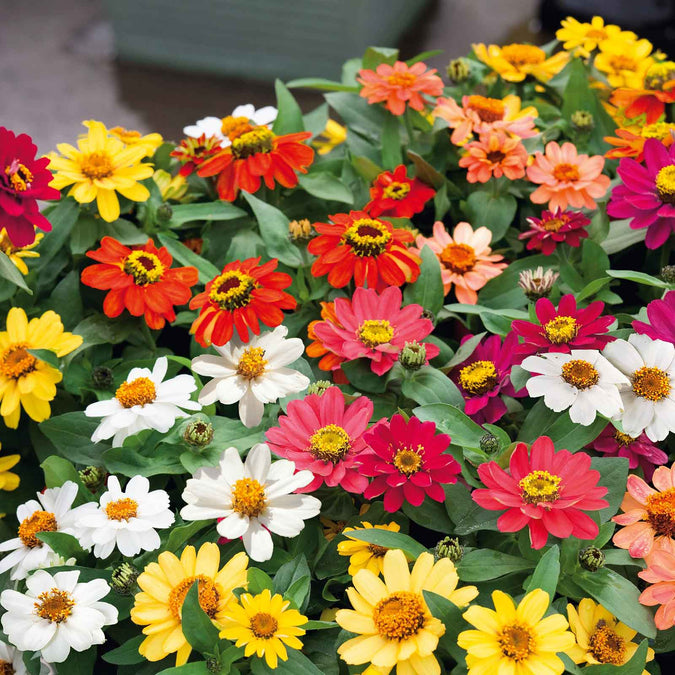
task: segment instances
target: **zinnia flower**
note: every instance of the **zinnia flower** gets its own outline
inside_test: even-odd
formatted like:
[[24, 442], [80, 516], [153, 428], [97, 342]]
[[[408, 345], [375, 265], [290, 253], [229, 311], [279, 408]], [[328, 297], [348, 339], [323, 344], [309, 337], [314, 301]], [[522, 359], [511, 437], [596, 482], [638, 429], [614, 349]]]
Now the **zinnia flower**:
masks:
[[546, 544], [549, 533], [562, 539], [572, 536], [582, 539], [594, 539], [599, 533], [598, 524], [585, 512], [606, 508], [610, 504], [603, 498], [608, 488], [597, 485], [601, 473], [591, 469], [591, 457], [582, 452], [573, 454], [566, 450], [555, 451], [553, 443], [549, 437], [542, 436], [533, 443], [529, 457], [526, 443], [518, 443], [509, 461], [509, 474], [494, 461], [481, 464], [478, 468], [479, 477], [487, 489], [473, 490], [472, 497], [482, 508], [490, 510], [506, 510], [498, 519], [498, 529], [502, 532], [516, 532], [528, 526], [531, 544], [534, 549], [540, 549]]
[[394, 115], [398, 116], [403, 115], [407, 107], [422, 112], [425, 107], [425, 101], [422, 95], [439, 96], [443, 93], [443, 83], [441, 79], [436, 73], [436, 69], [428, 69], [424, 63], [418, 62], [409, 67], [403, 62], [398, 61], [392, 66], [385, 63], [379, 64], [375, 71], [367, 69], [360, 69], [356, 80], [363, 86], [359, 93], [361, 97], [366, 98], [369, 104], [386, 102], [385, 107]]
[[560, 22], [562, 27], [556, 31], [556, 38], [562, 43], [565, 50], [577, 53], [581, 56], [588, 57], [592, 51], [597, 50], [602, 40], [631, 41], [636, 40], [637, 36], [632, 31], [624, 31], [616, 25], [606, 24], [601, 16], [593, 16], [590, 23], [583, 23], [572, 17], [568, 17]]
[[349, 556], [349, 562], [348, 575], [354, 576], [360, 569], [366, 569], [378, 576], [383, 573], [385, 553], [390, 549], [363, 541], [350, 536], [348, 532], [360, 532], [373, 529], [400, 532], [400, 525], [394, 521], [387, 524], [372, 524], [368, 522], [361, 522], [362, 527], [345, 527], [341, 532], [346, 539], [337, 543], [337, 550], [340, 556]]
[[675, 124], [663, 122], [658, 122], [635, 128], [618, 128], [616, 131], [617, 137], [607, 136], [603, 140], [615, 147], [605, 153], [605, 158], [618, 159], [629, 157], [641, 162], [644, 157], [644, 146], [648, 138], [652, 138], [661, 142], [665, 147], [669, 148], [675, 139]]
[[675, 344], [675, 291], [669, 291], [660, 299], [655, 300], [649, 303], [646, 308], [649, 324], [638, 320], [632, 322], [633, 329], [639, 334], [643, 334], [648, 336], [654, 340], [661, 340]]
[[474, 231], [469, 223], [461, 222], [456, 225], [451, 236], [440, 220], [433, 225], [433, 237], [427, 238], [419, 234], [416, 239], [417, 251], [428, 245], [439, 259], [445, 296], [449, 293], [454, 283], [456, 297], [459, 303], [477, 304], [477, 293], [489, 280], [498, 276], [507, 267], [507, 263], [497, 262], [503, 260], [503, 256], [493, 253], [489, 245], [493, 234], [487, 227], [479, 227]]
[[357, 635], [339, 646], [338, 653], [347, 664], [358, 665], [373, 664], [365, 672], [389, 673], [396, 666], [397, 672], [412, 675], [440, 675], [440, 666], [434, 655], [439, 639], [446, 631], [442, 622], [431, 615], [422, 591], [429, 591], [440, 595], [459, 607], [464, 607], [479, 594], [475, 586], [456, 587], [459, 580], [454, 564], [446, 557], [435, 563], [432, 554], [424, 552], [418, 557], [411, 572], [402, 550], [391, 550], [386, 553], [383, 565], [383, 580], [368, 569], [359, 570], [352, 579], [354, 586], [347, 589], [347, 594], [354, 609], [339, 609], [335, 620], [343, 629]]
[[31, 250], [38, 246], [44, 235], [41, 233], [36, 233], [33, 242], [25, 246], [15, 246], [9, 238], [7, 232], [4, 228], [0, 228], [0, 252], [4, 253], [23, 275], [28, 275], [28, 267], [23, 259], [26, 258], [38, 258], [40, 255], [37, 251]]
[[175, 157], [182, 165], [179, 171], [179, 175], [186, 177], [193, 173], [208, 159], [220, 152], [221, 144], [217, 136], [207, 136], [203, 134], [195, 138], [190, 137], [182, 140], [170, 154], [170, 156]]
[[414, 282], [420, 274], [420, 259], [405, 246], [413, 241], [413, 234], [408, 230], [393, 227], [390, 222], [378, 219], [363, 211], [352, 211], [348, 214], [337, 214], [329, 216], [331, 223], [315, 223], [314, 228], [320, 235], [308, 243], [308, 252], [319, 256], [311, 267], [312, 276], [318, 277], [328, 274], [328, 283], [337, 288], [345, 287], [353, 278], [356, 285], [381, 290], [386, 286], [400, 286], [407, 282]]
[[528, 240], [526, 250], [539, 250], [545, 255], [551, 255], [559, 243], [565, 243], [572, 247], [577, 247], [581, 246], [581, 240], [590, 236], [585, 228], [591, 223], [590, 219], [580, 212], [569, 211], [558, 208], [554, 212], [547, 210], [542, 212], [541, 218], [526, 218], [531, 229], [518, 235], [519, 240]]
[[650, 558], [647, 569], [638, 572], [638, 576], [652, 584], [642, 592], [639, 598], [640, 603], [647, 606], [659, 605], [654, 618], [656, 626], [659, 630], [665, 631], [675, 625], [675, 555], [663, 550], [655, 550]]
[[654, 62], [645, 72], [643, 84], [639, 88], [627, 87], [621, 87], [614, 90], [610, 97], [610, 102], [621, 109], [623, 114], [630, 119], [644, 117], [645, 121], [652, 126], [665, 116], [666, 104], [675, 102], [675, 62], [671, 61]]
[[568, 207], [596, 209], [596, 200], [604, 196], [610, 184], [609, 177], [601, 174], [606, 160], [600, 155], [589, 156], [585, 154], [577, 154], [576, 146], [566, 141], [561, 147], [556, 141], [551, 141], [546, 146], [544, 154], [536, 151], [534, 161], [527, 169], [527, 176], [530, 181], [540, 185], [529, 197], [534, 204], [548, 204], [549, 210], [564, 210]]
[[173, 322], [176, 317], [174, 306], [186, 304], [191, 296], [191, 287], [198, 282], [198, 271], [193, 267], [171, 268], [173, 258], [165, 247], [157, 249], [150, 238], [145, 245], [128, 247], [111, 237], [107, 236], [102, 238], [100, 248], [86, 253], [87, 257], [102, 263], [89, 266], [82, 271], [81, 279], [83, 284], [101, 290], [108, 290], [102, 306], [105, 315], [111, 318], [117, 317], [126, 309], [134, 316], [143, 316], [148, 326], [153, 329], [162, 329], [166, 321]]
[[374, 217], [384, 215], [388, 217], [409, 218], [418, 213], [422, 212], [427, 201], [433, 198], [436, 191], [417, 178], [408, 178], [405, 165], [398, 165], [393, 172], [386, 171], [378, 175], [370, 189], [370, 200], [363, 209]]
[[527, 44], [510, 44], [501, 47], [493, 44], [486, 46], [481, 43], [472, 45], [476, 57], [487, 65], [503, 79], [509, 82], [521, 82], [528, 76], [532, 76], [541, 81], [546, 82], [559, 72], [568, 63], [569, 55], [565, 52], [559, 52], [549, 58], [540, 47]]
[[62, 156], [52, 157], [48, 168], [56, 172], [50, 186], [59, 189], [73, 185], [68, 194], [81, 204], [91, 203], [95, 199], [100, 217], [108, 223], [119, 219], [120, 209], [117, 193], [134, 202], [143, 202], [149, 199], [150, 194], [147, 188], [138, 182], [153, 175], [153, 164], [140, 162], [146, 155], [146, 148], [141, 144], [126, 146], [117, 138], [109, 136], [109, 132], [101, 122], [89, 121], [84, 125], [88, 127], [88, 135], [78, 140], [78, 149], [69, 144], [63, 143], [57, 146]]
[[9, 674], [10, 675], [29, 675], [23, 660], [23, 653], [15, 648], [15, 647], [4, 642], [0, 641], [0, 666], [4, 667]]
[[467, 178], [468, 183], [487, 183], [492, 177], [499, 178], [505, 175], [510, 181], [524, 177], [528, 158], [527, 151], [518, 138], [508, 137], [502, 129], [497, 131], [490, 131], [481, 135], [479, 140], [468, 143], [465, 147], [466, 154], [459, 159], [459, 166], [468, 169]]
[[346, 142], [347, 136], [347, 128], [332, 119], [328, 119], [325, 128], [319, 135], [314, 137], [311, 142], [312, 146], [316, 148], [318, 155], [326, 155], [336, 147]]
[[316, 334], [314, 328], [322, 321], [329, 322], [340, 328], [345, 328], [340, 323], [335, 315], [334, 302], [323, 302], [322, 300], [321, 304], [320, 320], [315, 320], [309, 323], [307, 330], [308, 339], [312, 341], [306, 348], [306, 354], [311, 357], [316, 358], [321, 357], [318, 363], [318, 369], [325, 371], [332, 371], [333, 377], [335, 383], [347, 383], [347, 379], [341, 368], [341, 364], [347, 359], [334, 353], [327, 348]]
[[[128, 146], [136, 146], [144, 148], [146, 157], [152, 157], [163, 142], [162, 136], [158, 133], [151, 133], [143, 136], [139, 131], [127, 129], [121, 126], [116, 126], [108, 129], [109, 134], [118, 139]], [[97, 123], [93, 120], [86, 120], [82, 123], [88, 129], [93, 124]], [[86, 138], [87, 134], [81, 134], [80, 138]]]
[[361, 396], [348, 406], [343, 394], [338, 387], [329, 387], [322, 395], [313, 394], [304, 398], [290, 401], [286, 409], [287, 414], [279, 417], [277, 426], [268, 430], [266, 435], [271, 451], [276, 455], [293, 461], [298, 469], [306, 469], [314, 473], [314, 480], [299, 491], [312, 492], [325, 483], [329, 487], [340, 486], [348, 492], [361, 494], [368, 484], [368, 480], [360, 471], [360, 458], [367, 446], [363, 436], [373, 415], [373, 403], [367, 396]]
[[0, 457], [0, 491], [13, 491], [20, 485], [20, 476], [8, 470], [12, 468], [20, 461], [21, 457], [19, 454], [13, 454]]
[[220, 347], [231, 340], [235, 327], [241, 342], [249, 342], [249, 331], [255, 335], [260, 335], [260, 322], [272, 328], [281, 324], [284, 319], [283, 309], [296, 309], [296, 300], [283, 290], [293, 282], [289, 274], [274, 271], [279, 263], [276, 258], [260, 265], [260, 257], [227, 263], [221, 273], [206, 284], [205, 291], [195, 296], [190, 302], [189, 309], [202, 308], [190, 331], [201, 346], [208, 347], [211, 343]]
[[231, 145], [233, 139], [257, 126], [270, 125], [275, 121], [278, 113], [277, 109], [272, 106], [265, 106], [257, 110], [252, 104], [244, 104], [236, 107], [229, 116], [222, 118], [211, 116], [198, 120], [195, 124], [184, 127], [183, 133], [190, 138], [199, 138], [203, 136], [209, 139], [217, 139], [222, 148]]
[[624, 36], [619, 35], [599, 42], [600, 53], [595, 56], [594, 65], [600, 72], [604, 73], [610, 86], [614, 88], [624, 87], [634, 89], [641, 89], [643, 84], [645, 75], [655, 61], [651, 55], [653, 45], [647, 39], [633, 40], [628, 39]]

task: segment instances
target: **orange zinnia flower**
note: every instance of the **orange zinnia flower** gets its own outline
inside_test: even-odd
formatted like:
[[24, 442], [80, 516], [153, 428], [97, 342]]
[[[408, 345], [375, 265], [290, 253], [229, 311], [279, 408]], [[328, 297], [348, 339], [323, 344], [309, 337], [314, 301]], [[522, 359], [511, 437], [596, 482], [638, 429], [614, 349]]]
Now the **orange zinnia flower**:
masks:
[[174, 306], [187, 303], [191, 296], [191, 287], [198, 282], [198, 271], [193, 267], [171, 268], [173, 259], [165, 247], [157, 249], [150, 238], [145, 245], [128, 247], [111, 237], [104, 236], [99, 249], [87, 252], [86, 256], [99, 262], [84, 269], [81, 276], [82, 284], [101, 290], [109, 290], [102, 305], [105, 315], [111, 318], [117, 317], [126, 309], [134, 316], [143, 316], [150, 329], [162, 329], [167, 321], [172, 322], [176, 317]]
[[590, 209], [596, 209], [595, 200], [604, 196], [610, 184], [609, 177], [601, 174], [606, 160], [600, 155], [590, 156], [577, 153], [576, 147], [571, 143], [567, 142], [560, 146], [554, 140], [546, 144], [545, 153], [537, 152], [533, 164], [527, 168], [528, 180], [541, 185], [529, 196], [532, 202], [538, 204], [548, 203], [549, 210], [565, 209], [569, 206], [576, 208], [586, 207]]
[[612, 159], [618, 159], [629, 156], [639, 162], [643, 159], [645, 142], [649, 138], [656, 138], [666, 147], [670, 147], [675, 139], [675, 124], [663, 122], [652, 123], [639, 128], [635, 127], [616, 130], [617, 137], [608, 136], [603, 139], [615, 147], [605, 153], [605, 157]]
[[459, 161], [459, 166], [468, 169], [467, 180], [471, 183], [485, 183], [494, 176], [498, 178], [504, 175], [510, 180], [514, 180], [524, 177], [528, 157], [528, 153], [519, 138], [509, 138], [504, 131], [500, 130], [481, 134], [480, 140], [465, 145], [466, 153]]
[[666, 61], [652, 64], [644, 75], [643, 89], [623, 88], [614, 89], [610, 97], [610, 102], [622, 109], [627, 118], [635, 118], [644, 114], [647, 124], [654, 124], [664, 115], [666, 104], [675, 102], [675, 61]]
[[321, 357], [318, 366], [320, 370], [327, 371], [332, 371], [334, 382], [338, 384], [347, 384], [348, 380], [341, 368], [341, 365], [346, 359], [334, 353], [325, 347], [320, 338], [316, 335], [315, 330], [316, 325], [322, 322], [329, 322], [344, 330], [344, 328], [338, 319], [335, 311], [334, 302], [321, 302], [321, 319], [310, 322], [307, 329], [308, 338], [313, 341], [306, 348], [306, 352], [308, 356], [315, 358]]
[[260, 322], [272, 328], [281, 324], [284, 318], [283, 310], [296, 308], [296, 300], [283, 290], [291, 284], [292, 280], [288, 273], [274, 272], [279, 261], [274, 258], [261, 266], [259, 257], [230, 263], [223, 268], [222, 273], [207, 283], [205, 291], [195, 296], [190, 303], [190, 309], [201, 308], [201, 312], [192, 325], [190, 331], [200, 345], [207, 347], [212, 343], [218, 346], [226, 344], [232, 337], [235, 327], [241, 342], [249, 342], [249, 330], [256, 335], [260, 334]]
[[424, 63], [419, 62], [409, 67], [404, 62], [398, 61], [392, 66], [385, 63], [380, 64], [375, 70], [361, 69], [356, 80], [363, 86], [359, 94], [371, 104], [387, 101], [385, 106], [393, 115], [402, 116], [406, 109], [406, 105], [417, 111], [424, 111], [425, 102], [421, 94], [426, 94], [430, 96], [440, 96], [443, 92], [443, 83], [440, 77], [436, 75], [436, 69], [428, 69]]
[[420, 274], [420, 259], [405, 246], [413, 241], [413, 233], [407, 230], [394, 228], [389, 222], [375, 218], [363, 211], [352, 211], [348, 214], [330, 215], [331, 223], [317, 223], [313, 226], [320, 235], [308, 243], [308, 252], [319, 256], [312, 266], [312, 274], [316, 277], [328, 274], [328, 283], [337, 288], [345, 287], [353, 277], [356, 285], [380, 290], [387, 286], [400, 286], [407, 282], [414, 282]]

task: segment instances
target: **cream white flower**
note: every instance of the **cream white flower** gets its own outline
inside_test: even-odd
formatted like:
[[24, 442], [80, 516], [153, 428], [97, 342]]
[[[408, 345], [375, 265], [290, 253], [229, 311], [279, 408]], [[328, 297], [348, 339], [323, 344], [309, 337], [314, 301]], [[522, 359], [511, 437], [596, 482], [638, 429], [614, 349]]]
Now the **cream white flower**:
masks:
[[23, 661], [23, 654], [13, 646], [0, 641], [0, 674], [7, 675], [27, 675], [28, 672]]
[[62, 532], [76, 536], [76, 520], [82, 507], [71, 508], [79, 489], [73, 481], [67, 481], [60, 487], [51, 488], [37, 494], [37, 500], [32, 499], [19, 506], [16, 513], [19, 523], [18, 536], [0, 543], [0, 552], [11, 552], [0, 560], [0, 573], [12, 569], [10, 578], [14, 580], [25, 578], [29, 572], [37, 569], [62, 564], [64, 559], [36, 536], [40, 532]]
[[12, 590], [4, 590], [0, 596], [0, 604], [7, 610], [2, 617], [2, 627], [12, 644], [22, 651], [40, 651], [43, 659], [48, 663], [60, 663], [66, 660], [71, 649], [81, 652], [96, 644], [103, 644], [106, 638], [102, 630], [103, 626], [116, 624], [119, 612], [113, 605], [100, 601], [111, 590], [105, 580], [97, 579], [84, 583], [78, 583], [80, 571], [62, 571], [52, 575], [44, 570], [38, 570], [26, 580], [27, 592], [23, 593]]
[[310, 379], [298, 371], [284, 367], [300, 358], [305, 349], [300, 338], [285, 339], [288, 332], [285, 326], [279, 326], [273, 330], [254, 337], [244, 345], [236, 335], [224, 346], [213, 345], [220, 356], [203, 355], [193, 359], [191, 367], [194, 372], [212, 378], [200, 392], [198, 399], [201, 404], [208, 405], [218, 401], [224, 404], [232, 404], [239, 401], [239, 417], [246, 427], [255, 427], [261, 422], [264, 411], [264, 404], [273, 402], [289, 394], [302, 391], [309, 386]]
[[113, 398], [92, 403], [85, 410], [85, 416], [104, 418], [92, 435], [93, 443], [113, 437], [113, 447], [121, 446], [125, 438], [145, 429], [152, 429], [165, 433], [172, 427], [176, 419], [189, 416], [183, 409], [194, 411], [202, 409], [198, 402], [190, 400], [190, 395], [197, 387], [192, 375], [185, 374], [163, 381], [168, 367], [167, 357], [159, 357], [154, 365], [152, 371], [146, 368], [133, 368], [129, 373], [126, 381], [119, 386]]
[[221, 147], [226, 147], [231, 144], [231, 140], [223, 131], [223, 123], [227, 120], [233, 120], [237, 118], [246, 118], [251, 125], [269, 125], [273, 123], [277, 116], [277, 109], [272, 106], [266, 106], [257, 110], [252, 104], [245, 104], [236, 107], [228, 118], [222, 118], [211, 116], [198, 120], [195, 124], [184, 127], [183, 132], [187, 137], [198, 138], [203, 135], [207, 137], [217, 137], [221, 142]]
[[170, 527], [176, 518], [170, 508], [170, 498], [164, 490], [150, 490], [150, 484], [147, 478], [140, 476], [133, 476], [122, 491], [118, 477], [110, 476], [107, 483], [108, 490], [100, 496], [100, 504], [90, 503], [83, 506], [79, 512], [76, 524], [80, 543], [87, 548], [93, 547], [93, 554], [99, 558], [107, 558], [116, 547], [124, 557], [136, 556], [141, 550], [150, 551], [157, 549], [160, 545], [160, 538], [156, 530]]
[[223, 454], [218, 466], [199, 469], [193, 478], [189, 479], [182, 496], [187, 505], [180, 511], [184, 520], [222, 519], [216, 526], [217, 533], [229, 539], [242, 538], [246, 551], [253, 560], [264, 561], [271, 558], [273, 551], [272, 533], [285, 537], [296, 537], [304, 527], [304, 521], [318, 515], [321, 505], [319, 500], [311, 496], [291, 493], [308, 485], [313, 479], [313, 474], [305, 469], [295, 473], [295, 462], [281, 459], [271, 464], [271, 453], [267, 444], [257, 444], [250, 450], [245, 462], [241, 461], [237, 448], [230, 447]]
[[653, 340], [646, 335], [632, 334], [627, 340], [616, 340], [606, 345], [602, 354], [629, 379], [629, 384], [620, 391], [623, 399], [624, 411], [621, 420], [624, 433], [636, 438], [644, 431], [650, 440], [657, 442], [666, 438], [670, 432], [675, 432], [675, 345], [661, 340]]
[[622, 413], [623, 407], [619, 390], [619, 385], [628, 384], [628, 379], [596, 350], [571, 350], [570, 354], [550, 353], [527, 357], [521, 364], [524, 369], [538, 374], [527, 381], [526, 385], [529, 395], [533, 397], [543, 396], [545, 405], [556, 412], [568, 409], [571, 421], [588, 427], [595, 419], [597, 412], [608, 418], [614, 418]]

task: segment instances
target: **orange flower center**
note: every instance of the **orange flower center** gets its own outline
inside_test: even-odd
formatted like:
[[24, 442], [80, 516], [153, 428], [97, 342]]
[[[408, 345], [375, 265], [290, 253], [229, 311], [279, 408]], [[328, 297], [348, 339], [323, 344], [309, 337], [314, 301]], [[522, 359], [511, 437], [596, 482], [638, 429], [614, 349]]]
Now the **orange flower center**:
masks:
[[425, 623], [425, 605], [418, 594], [407, 591], [397, 591], [380, 600], [375, 606], [373, 612], [373, 620], [379, 635], [384, 639], [400, 641], [410, 638], [418, 633], [423, 627]]
[[629, 71], [633, 72], [638, 70], [639, 63], [633, 57], [624, 55], [612, 55], [609, 60], [610, 67], [615, 71]]
[[418, 445], [417, 448], [409, 447], [405, 447], [398, 449], [393, 459], [393, 463], [400, 473], [408, 477], [417, 472], [421, 469], [423, 463], [422, 456], [424, 449], [422, 445]]
[[599, 380], [599, 374], [595, 367], [590, 362], [583, 360], [576, 359], [566, 362], [562, 367], [562, 379], [572, 386], [580, 390], [587, 389], [597, 384]]
[[512, 44], [502, 47], [501, 54], [504, 59], [517, 68], [526, 65], [534, 65], [542, 63], [546, 60], [546, 55], [544, 51], [538, 47], [532, 45], [522, 44]]
[[350, 227], [343, 233], [342, 240], [351, 247], [355, 255], [362, 257], [375, 257], [383, 253], [392, 239], [392, 235], [387, 226], [380, 220], [368, 218], [362, 218], [354, 221]]
[[249, 275], [236, 270], [232, 270], [224, 273], [213, 280], [209, 294], [209, 299], [223, 310], [233, 311], [249, 304], [251, 300], [251, 294], [257, 285], [255, 279]]
[[123, 268], [125, 273], [133, 276], [135, 285], [145, 286], [156, 283], [162, 279], [165, 267], [156, 255], [142, 250], [136, 250], [131, 252], [124, 262]]
[[403, 183], [394, 181], [385, 187], [383, 191], [383, 197], [396, 200], [403, 200], [409, 193], [411, 188], [410, 183]]
[[624, 447], [628, 446], [637, 440], [636, 438], [629, 435], [618, 430], [614, 431], [614, 438], [619, 445]]
[[521, 490], [521, 496], [524, 501], [529, 504], [547, 503], [554, 502], [559, 498], [559, 486], [561, 481], [561, 477], [542, 470], [534, 470], [518, 482]]
[[35, 370], [38, 360], [27, 351], [29, 344], [22, 342], [20, 343], [14, 343], [0, 353], [0, 374], [10, 379], [17, 380]]
[[124, 381], [116, 390], [115, 396], [120, 403], [125, 408], [130, 408], [136, 405], [143, 406], [153, 402], [156, 398], [156, 388], [154, 382], [147, 377], [139, 377], [130, 382]]
[[670, 380], [667, 372], [658, 368], [643, 366], [632, 374], [632, 387], [633, 391], [637, 396], [645, 398], [651, 401], [657, 402], [667, 397], [671, 390]]
[[586, 33], [585, 37], [593, 39], [597, 41], [604, 40], [608, 38], [607, 32], [603, 29], [591, 28]]
[[525, 625], [517, 622], [504, 627], [497, 633], [497, 640], [504, 656], [514, 661], [519, 662], [526, 660], [536, 649], [536, 645], [534, 637], [529, 627]]
[[380, 558], [384, 557], [386, 553], [389, 549], [378, 545], [372, 544], [368, 544], [367, 549], [371, 556], [376, 558]]
[[75, 604], [74, 598], [67, 592], [57, 588], [53, 588], [48, 591], [41, 593], [34, 604], [36, 614], [42, 618], [54, 623], [60, 624], [69, 617]]
[[105, 152], [94, 152], [83, 155], [81, 159], [80, 168], [81, 173], [91, 180], [101, 179], [109, 177], [113, 174], [113, 163], [111, 157]]
[[106, 515], [109, 520], [123, 521], [127, 521], [137, 516], [138, 503], [134, 500], [129, 498], [123, 498], [119, 500], [110, 502], [106, 505], [105, 510]]
[[394, 330], [389, 321], [385, 320], [365, 320], [361, 325], [358, 331], [358, 339], [366, 346], [372, 349], [380, 345], [389, 343], [394, 336]]
[[11, 186], [15, 192], [23, 192], [31, 188], [32, 185], [33, 175], [29, 169], [15, 158], [10, 164], [5, 167], [5, 173], [8, 177]]
[[673, 537], [675, 534], [675, 488], [671, 487], [663, 491], [647, 496], [646, 501], [647, 519], [656, 534], [660, 536]]
[[489, 123], [502, 120], [505, 113], [505, 104], [500, 99], [489, 98], [477, 95], [470, 95], [467, 107], [477, 113], [477, 114], [482, 121]]
[[239, 360], [236, 373], [248, 380], [252, 380], [263, 374], [268, 361], [264, 359], [265, 352], [263, 348], [257, 347], [248, 347], [243, 353]]
[[274, 141], [275, 135], [264, 125], [243, 133], [232, 141], [232, 153], [236, 159], [245, 159], [255, 154], [263, 153], [266, 154], [271, 152], [274, 146]]
[[556, 344], [561, 344], [568, 343], [576, 337], [579, 329], [579, 325], [573, 317], [567, 316], [558, 316], [544, 324], [544, 333], [549, 342]]
[[492, 390], [496, 386], [498, 379], [498, 375], [494, 363], [486, 360], [476, 361], [462, 368], [459, 374], [459, 381], [462, 388], [468, 393], [473, 396], [480, 396]]
[[667, 61], [654, 64], [648, 69], [644, 79], [644, 88], [648, 90], [656, 90], [660, 91], [664, 89], [665, 84], [675, 79], [675, 62], [671, 61]]
[[208, 616], [213, 619], [217, 612], [220, 596], [213, 580], [203, 575], [198, 575], [187, 577], [173, 587], [169, 594], [168, 605], [172, 615], [176, 619], [180, 621], [182, 608], [186, 595], [196, 580], [198, 583], [198, 593], [199, 603], [201, 607]]
[[440, 255], [440, 259], [443, 264], [454, 273], [462, 275], [473, 269], [477, 261], [474, 248], [467, 244], [459, 244], [451, 243], [444, 248]]
[[542, 220], [540, 226], [547, 231], [553, 232], [557, 232], [567, 223], [567, 219], [561, 218], [550, 218], [552, 219]]
[[42, 547], [42, 541], [35, 536], [40, 532], [53, 532], [57, 531], [57, 521], [54, 513], [43, 511], [35, 511], [32, 515], [22, 521], [18, 529], [18, 537], [26, 547], [31, 548]]
[[494, 150], [486, 153], [486, 159], [490, 162], [494, 164], [498, 164], [503, 161], [506, 156], [502, 151], [498, 150]]
[[228, 137], [231, 142], [245, 133], [252, 131], [255, 127], [250, 122], [249, 118], [242, 116], [235, 117], [231, 116], [228, 116], [222, 119], [221, 131], [224, 136]]
[[256, 638], [265, 640], [273, 638], [278, 628], [278, 620], [268, 613], [260, 612], [253, 615], [250, 619], [250, 630]]
[[665, 203], [675, 204], [675, 165], [670, 165], [660, 169], [656, 177], [656, 188], [658, 196]]
[[580, 179], [579, 171], [577, 166], [569, 163], [560, 163], [555, 166], [553, 170], [553, 177], [560, 182], [574, 182]]
[[417, 81], [417, 76], [412, 73], [408, 72], [394, 72], [393, 74], [389, 75], [386, 79], [389, 85], [396, 87], [407, 88], [413, 85]]
[[267, 501], [264, 486], [260, 484], [257, 480], [249, 478], [242, 478], [235, 482], [232, 489], [232, 509], [238, 513], [253, 518], [258, 516], [264, 511]]
[[0, 659], [0, 675], [15, 675], [16, 672], [13, 666], [12, 662], [7, 661]]
[[589, 649], [594, 658], [600, 663], [606, 664], [621, 665], [624, 663], [626, 654], [626, 644], [624, 638], [618, 635], [615, 631], [610, 628], [604, 620], [599, 620], [596, 627], [589, 639]]
[[329, 424], [315, 431], [310, 438], [310, 445], [308, 451], [315, 457], [320, 460], [336, 464], [346, 456], [351, 448], [351, 440], [349, 435], [342, 427], [335, 424]]

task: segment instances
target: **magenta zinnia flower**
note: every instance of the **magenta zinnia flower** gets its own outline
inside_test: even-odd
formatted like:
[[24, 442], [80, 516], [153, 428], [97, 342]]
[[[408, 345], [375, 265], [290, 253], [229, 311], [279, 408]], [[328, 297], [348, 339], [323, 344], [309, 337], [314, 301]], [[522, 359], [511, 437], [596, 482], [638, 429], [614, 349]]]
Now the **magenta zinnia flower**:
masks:
[[[518, 338], [512, 331], [505, 339], [503, 345], [499, 336], [493, 335], [480, 343], [469, 358], [454, 368], [450, 375], [451, 379], [456, 383], [465, 400], [465, 413], [480, 424], [497, 422], [508, 410], [500, 395], [516, 397], [525, 395], [525, 390], [520, 394], [515, 391], [510, 379], [510, 374]], [[462, 344], [472, 336], [468, 335], [462, 339]]]
[[631, 218], [630, 228], [635, 229], [648, 228], [645, 241], [647, 248], [656, 249], [665, 243], [671, 234], [675, 232], [675, 143], [668, 149], [658, 139], [647, 139], [644, 146], [644, 165], [631, 158], [622, 158], [618, 168], [618, 173], [624, 183], [614, 188], [607, 209], [609, 215], [616, 218]]
[[365, 435], [365, 440], [374, 453], [362, 458], [361, 473], [375, 478], [364, 492], [365, 499], [371, 499], [384, 493], [384, 509], [390, 513], [400, 509], [404, 501], [419, 507], [427, 496], [436, 501], [443, 502], [446, 496], [441, 484], [455, 483], [461, 470], [460, 465], [450, 454], [444, 454], [450, 443], [450, 436], [436, 433], [436, 425], [431, 421], [423, 422], [412, 416], [407, 423], [402, 415], [398, 414], [392, 417], [391, 421], [378, 424]]
[[[554, 352], [569, 353], [573, 349], [595, 349], [602, 350], [607, 343], [615, 339], [606, 334], [615, 317], [609, 315], [601, 316], [605, 304], [601, 301], [593, 302], [585, 309], [578, 309], [574, 295], [568, 294], [561, 297], [557, 310], [549, 299], [543, 297], [536, 302], [535, 309], [539, 324], [523, 320], [513, 320], [512, 330], [525, 341], [515, 348], [515, 354], [523, 356], [540, 353]], [[520, 363], [522, 358], [515, 362]]]
[[653, 340], [661, 340], [675, 344], [675, 291], [669, 291], [662, 299], [658, 299], [651, 302], [647, 305], [647, 313], [650, 323], [646, 323], [641, 321], [633, 321], [632, 325], [635, 331], [640, 334], [645, 334]]
[[[371, 359], [371, 370], [380, 376], [392, 368], [406, 342], [420, 342], [432, 332], [433, 325], [430, 320], [422, 317], [423, 308], [417, 304], [411, 304], [401, 308], [402, 294], [398, 287], [388, 287], [379, 294], [373, 289], [357, 288], [351, 300], [344, 298], [337, 298], [334, 303], [334, 311], [340, 325], [327, 321], [319, 321], [314, 327], [314, 332], [325, 348], [346, 360], [352, 360], [363, 357]], [[438, 347], [430, 343], [425, 343], [427, 358], [432, 360], [440, 351]]]
[[590, 219], [580, 212], [558, 209], [553, 212], [548, 210], [542, 212], [541, 218], [528, 218], [527, 221], [530, 226], [529, 230], [519, 234], [518, 238], [522, 240], [529, 239], [526, 248], [530, 250], [540, 250], [545, 255], [551, 255], [559, 243], [563, 242], [573, 247], [579, 247], [583, 238], [587, 238], [589, 234], [585, 228], [590, 224]]
[[472, 494], [473, 500], [483, 508], [490, 510], [506, 510], [498, 519], [497, 525], [500, 532], [516, 532], [528, 526], [531, 544], [534, 549], [540, 549], [546, 544], [549, 533], [561, 539], [566, 539], [571, 536], [581, 539], [594, 539], [599, 533], [598, 524], [585, 512], [606, 508], [610, 504], [603, 498], [608, 488], [597, 485], [601, 473], [591, 469], [591, 457], [582, 452], [573, 454], [566, 450], [555, 451], [551, 438], [544, 436], [539, 438], [532, 444], [530, 455], [526, 443], [519, 443], [510, 458], [508, 474], [494, 461], [482, 464], [478, 468], [479, 477], [487, 489], [475, 489]]
[[266, 434], [269, 447], [275, 455], [294, 461], [297, 470], [307, 469], [316, 476], [311, 483], [296, 492], [312, 492], [324, 483], [330, 487], [339, 485], [348, 492], [361, 494], [368, 484], [367, 478], [359, 473], [360, 456], [367, 447], [363, 437], [373, 413], [373, 403], [368, 397], [360, 396], [350, 405], [346, 405], [343, 393], [338, 387], [330, 387], [321, 395], [314, 394], [288, 403], [287, 414], [279, 417], [279, 426], [268, 430]]

